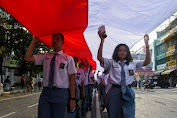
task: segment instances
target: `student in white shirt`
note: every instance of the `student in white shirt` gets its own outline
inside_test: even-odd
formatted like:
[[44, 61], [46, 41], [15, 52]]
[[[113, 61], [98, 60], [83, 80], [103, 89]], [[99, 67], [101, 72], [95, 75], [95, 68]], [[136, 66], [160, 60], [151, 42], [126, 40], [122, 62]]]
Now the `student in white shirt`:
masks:
[[67, 104], [69, 100], [70, 107], [70, 111], [73, 111], [73, 108], [74, 110], [76, 105], [75, 100], [75, 81], [74, 77], [77, 72], [75, 67], [73, 58], [62, 51], [62, 47], [64, 43], [64, 38], [63, 34], [59, 33], [56, 33], [52, 34], [52, 47], [54, 48], [54, 52], [52, 54], [47, 52], [48, 53], [33, 55], [33, 51], [36, 43], [37, 43], [39, 39], [38, 38], [33, 36], [33, 39], [27, 51], [25, 56], [25, 60], [29, 62], [34, 63], [37, 65], [43, 65], [43, 88], [39, 101], [38, 114], [38, 118], [64, 118], [65, 116], [65, 112], [67, 105]]
[[81, 114], [84, 118], [86, 115], [86, 113], [88, 109], [88, 98], [89, 100], [88, 95], [88, 83], [89, 75], [90, 67], [89, 63], [87, 59], [85, 59], [86, 64], [87, 63], [85, 71], [84, 69], [85, 74], [85, 78], [86, 77], [84, 82], [85, 86], [85, 97], [83, 99], [82, 106], [82, 110]]
[[88, 80], [88, 107], [90, 111], [92, 110], [92, 106], [91, 106], [93, 94], [93, 87], [95, 86], [93, 86], [95, 82], [94, 74], [92, 71], [91, 73], [92, 67], [91, 65], [90, 68]]
[[107, 81], [109, 74], [108, 76], [108, 72], [109, 71], [105, 70], [104, 71], [100, 77], [100, 96], [101, 106], [103, 109], [101, 110], [104, 110], [105, 106], [105, 99], [106, 91]]
[[101, 39], [100, 47], [99, 48], [97, 57], [101, 64], [105, 69], [109, 71], [109, 74], [110, 82], [112, 85], [111, 89], [108, 91], [107, 96], [107, 103], [106, 105], [108, 109], [108, 112], [109, 118], [123, 118], [121, 117], [128, 118], [134, 118], [135, 116], [135, 94], [132, 88], [131, 89], [131, 84], [133, 83], [135, 72], [141, 69], [141, 67], [145, 66], [149, 64], [151, 59], [150, 54], [148, 42], [149, 40], [149, 36], [147, 35], [144, 36], [144, 39], [146, 47], [146, 57], [145, 61], [143, 61], [137, 62], [133, 61], [132, 57], [130, 53], [129, 47], [125, 44], [119, 44], [115, 49], [113, 54], [112, 59], [103, 58], [102, 55], [103, 45], [105, 38], [103, 38], [101, 33], [98, 31], [99, 36]]
[[79, 65], [79, 69], [78, 67], [77, 69], [78, 59], [77, 57], [73, 57], [74, 59], [75, 64], [77, 71], [76, 75], [75, 73], [76, 88], [76, 109], [72, 112], [68, 112], [68, 118], [82, 117], [81, 116], [81, 112], [82, 100], [85, 96], [85, 87], [84, 83], [86, 76], [85, 78], [84, 67], [84, 63], [81, 62]]

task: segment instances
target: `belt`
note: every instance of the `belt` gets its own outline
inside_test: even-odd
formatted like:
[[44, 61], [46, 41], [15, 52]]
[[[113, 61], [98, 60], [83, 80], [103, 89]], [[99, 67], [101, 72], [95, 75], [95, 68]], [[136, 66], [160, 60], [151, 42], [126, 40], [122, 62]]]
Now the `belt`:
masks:
[[[121, 85], [112, 84], [112, 87], [121, 88]], [[130, 88], [131, 88], [132, 85], [126, 85]]]
[[65, 89], [63, 88], [58, 88], [55, 86], [51, 87], [53, 88], [48, 87], [44, 87], [42, 88], [53, 89]]

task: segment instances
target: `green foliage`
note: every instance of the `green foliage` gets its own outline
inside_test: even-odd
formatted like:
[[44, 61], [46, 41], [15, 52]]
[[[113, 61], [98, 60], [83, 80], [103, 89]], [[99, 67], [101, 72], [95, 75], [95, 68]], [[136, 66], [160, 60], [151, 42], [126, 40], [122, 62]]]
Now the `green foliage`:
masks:
[[78, 61], [77, 65], [76, 63], [77, 68], [79, 68], [79, 64], [82, 62]]
[[[18, 65], [18, 66], [20, 69], [21, 73], [25, 73], [25, 72], [30, 70], [32, 73], [32, 69], [34, 69], [34, 65], [32, 64], [30, 64], [24, 61], [24, 56], [29, 45], [30, 45], [32, 38], [32, 34], [16, 20], [9, 14], [3, 9], [0, 6], [0, 47], [3, 46], [4, 46], [6, 50], [4, 54], [2, 55], [11, 55], [11, 65]], [[46, 51], [50, 51], [51, 49], [51, 48], [42, 43], [38, 43], [34, 51], [35, 54], [40, 53]], [[39, 68], [36, 69], [34, 73], [39, 72], [42, 70], [40, 66]]]

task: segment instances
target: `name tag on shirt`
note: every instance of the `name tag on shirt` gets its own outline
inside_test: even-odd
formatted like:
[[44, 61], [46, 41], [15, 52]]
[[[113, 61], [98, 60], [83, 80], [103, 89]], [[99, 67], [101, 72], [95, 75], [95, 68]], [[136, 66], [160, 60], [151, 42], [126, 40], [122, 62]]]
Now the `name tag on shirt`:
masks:
[[77, 80], [81, 79], [80, 78], [80, 73], [77, 73]]
[[118, 65], [113, 65], [113, 68], [118, 68]]
[[63, 69], [64, 69], [65, 64], [64, 63], [60, 63], [60, 68]]
[[134, 75], [134, 70], [132, 68], [130, 71], [129, 69], [129, 74], [130, 76]]

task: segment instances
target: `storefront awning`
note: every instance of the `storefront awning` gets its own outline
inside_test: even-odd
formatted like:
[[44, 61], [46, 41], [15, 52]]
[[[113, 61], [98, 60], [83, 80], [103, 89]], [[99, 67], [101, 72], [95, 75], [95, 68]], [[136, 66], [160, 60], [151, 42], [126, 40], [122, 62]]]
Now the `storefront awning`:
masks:
[[169, 69], [171, 70], [167, 70], [161, 73], [161, 75], [164, 75], [169, 74], [176, 69]]
[[157, 75], [161, 75], [159, 74], [165, 70], [158, 70], [160, 71], [157, 71], [153, 74]]

